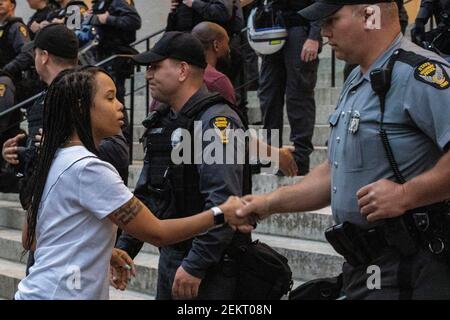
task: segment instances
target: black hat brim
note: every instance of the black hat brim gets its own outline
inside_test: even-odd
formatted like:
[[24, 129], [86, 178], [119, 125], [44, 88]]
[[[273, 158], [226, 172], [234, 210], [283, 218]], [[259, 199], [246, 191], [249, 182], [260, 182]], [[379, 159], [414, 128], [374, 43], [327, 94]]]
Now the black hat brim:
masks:
[[163, 56], [151, 51], [149, 51], [133, 56], [132, 59], [136, 64], [141, 65], [150, 65], [157, 62], [161, 61], [167, 58], [168, 57]]
[[322, 2], [315, 2], [315, 3], [299, 11], [298, 12], [299, 15], [305, 19], [309, 21], [313, 21], [322, 20], [329, 17], [335, 13], [343, 7], [343, 5], [333, 4]]

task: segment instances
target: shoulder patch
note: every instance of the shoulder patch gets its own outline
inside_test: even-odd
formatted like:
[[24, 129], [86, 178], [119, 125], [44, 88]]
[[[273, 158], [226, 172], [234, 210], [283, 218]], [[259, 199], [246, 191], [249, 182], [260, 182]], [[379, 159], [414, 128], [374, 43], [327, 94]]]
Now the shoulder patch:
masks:
[[450, 86], [450, 79], [447, 73], [441, 64], [437, 62], [432, 61], [428, 61], [423, 63], [416, 67], [414, 75], [416, 79], [420, 81], [430, 85], [440, 90], [448, 89]]
[[26, 38], [27, 36], [28, 38], [28, 32], [25, 26], [21, 25], [19, 28], [20, 33]]
[[228, 138], [231, 127], [231, 119], [225, 116], [218, 116], [211, 119], [212, 128], [213, 127], [214, 128], [222, 143], [222, 144], [226, 144], [229, 142], [229, 138]]
[[4, 32], [4, 30], [0, 30], [0, 38], [3, 36]]
[[7, 85], [2, 83], [0, 83], [0, 97], [4, 97], [5, 93], [6, 93]]

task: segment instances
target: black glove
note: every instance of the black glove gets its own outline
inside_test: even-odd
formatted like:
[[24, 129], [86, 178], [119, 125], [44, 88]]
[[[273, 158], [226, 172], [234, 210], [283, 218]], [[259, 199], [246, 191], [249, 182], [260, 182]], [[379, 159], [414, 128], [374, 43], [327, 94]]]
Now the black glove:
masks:
[[416, 18], [415, 26], [412, 28], [411, 33], [411, 38], [414, 43], [421, 46], [421, 45], [424, 40], [425, 29], [424, 24], [423, 22], [417, 19]]

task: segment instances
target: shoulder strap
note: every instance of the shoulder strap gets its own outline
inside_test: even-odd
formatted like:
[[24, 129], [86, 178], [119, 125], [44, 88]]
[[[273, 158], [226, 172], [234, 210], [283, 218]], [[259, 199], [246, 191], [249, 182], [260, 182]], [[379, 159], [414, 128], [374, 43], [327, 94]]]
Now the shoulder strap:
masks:
[[181, 111], [185, 116], [193, 120], [199, 116], [204, 112], [210, 107], [217, 104], [225, 104], [229, 106], [232, 110], [236, 112], [243, 124], [245, 129], [249, 128], [248, 127], [248, 122], [242, 112], [242, 111], [232, 104], [221, 95], [218, 93], [209, 93], [204, 97], [191, 106], [187, 109]]

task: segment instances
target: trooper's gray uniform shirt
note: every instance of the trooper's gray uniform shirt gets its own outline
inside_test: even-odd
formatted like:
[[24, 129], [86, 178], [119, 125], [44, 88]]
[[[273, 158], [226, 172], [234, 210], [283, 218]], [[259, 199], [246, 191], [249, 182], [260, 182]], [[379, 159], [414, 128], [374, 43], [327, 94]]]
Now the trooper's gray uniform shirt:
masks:
[[[360, 188], [384, 178], [394, 180], [394, 175], [387, 159], [379, 133], [379, 123], [381, 114], [379, 99], [371, 87], [369, 74], [373, 69], [385, 67], [395, 50], [401, 48], [439, 62], [436, 66], [440, 74], [449, 80], [450, 69], [447, 63], [434, 53], [420, 48], [399, 34], [392, 44], [372, 65], [363, 76], [358, 66], [350, 75], [345, 83], [334, 113], [330, 117], [331, 130], [328, 154], [332, 174], [331, 193], [331, 203], [333, 215], [337, 224], [346, 221], [363, 226], [368, 224], [367, 219], [360, 214], [356, 193]], [[432, 85], [434, 81], [442, 80], [442, 78], [430, 79], [416, 78], [415, 69], [410, 65], [397, 60], [393, 68], [391, 87], [386, 97], [385, 128], [400, 170], [407, 180], [419, 175], [432, 168], [445, 152], [450, 140], [450, 91], [447, 86], [439, 89]]]

